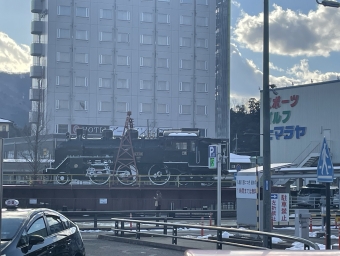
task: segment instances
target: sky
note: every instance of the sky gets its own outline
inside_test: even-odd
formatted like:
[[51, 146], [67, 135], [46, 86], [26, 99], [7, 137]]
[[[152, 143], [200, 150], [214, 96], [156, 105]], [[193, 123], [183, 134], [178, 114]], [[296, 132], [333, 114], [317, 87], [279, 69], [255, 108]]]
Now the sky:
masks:
[[[318, 5], [315, 0], [269, 0], [270, 6], [269, 20], [270, 54], [270, 83], [280, 87], [335, 80], [340, 78], [340, 9]], [[240, 103], [245, 104], [252, 97], [259, 99], [262, 86], [262, 79], [263, 11], [263, 0], [232, 0], [231, 19], [231, 108]], [[29, 46], [32, 41], [32, 37], [30, 33], [30, 22], [32, 17], [29, 0], [14, 0], [8, 1], [0, 0], [0, 71], [15, 73], [29, 72], [29, 68], [31, 61]]]

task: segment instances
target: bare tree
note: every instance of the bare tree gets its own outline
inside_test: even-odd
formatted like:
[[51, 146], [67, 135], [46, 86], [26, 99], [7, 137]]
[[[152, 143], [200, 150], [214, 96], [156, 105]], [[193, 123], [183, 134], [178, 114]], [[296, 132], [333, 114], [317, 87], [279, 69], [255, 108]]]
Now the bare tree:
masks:
[[47, 132], [47, 118], [45, 114], [44, 101], [44, 92], [42, 88], [42, 84], [40, 80], [38, 83], [39, 87], [38, 94], [39, 92], [38, 98], [39, 100], [32, 102], [32, 109], [35, 109], [36, 117], [35, 122], [31, 124], [30, 128], [26, 130], [24, 136], [26, 143], [25, 149], [22, 148], [19, 152], [20, 157], [26, 160], [32, 175], [32, 184], [37, 184], [38, 174], [42, 173], [42, 171], [46, 166], [46, 161], [49, 157], [49, 153], [46, 148], [48, 148], [47, 143], [48, 138], [50, 137]]

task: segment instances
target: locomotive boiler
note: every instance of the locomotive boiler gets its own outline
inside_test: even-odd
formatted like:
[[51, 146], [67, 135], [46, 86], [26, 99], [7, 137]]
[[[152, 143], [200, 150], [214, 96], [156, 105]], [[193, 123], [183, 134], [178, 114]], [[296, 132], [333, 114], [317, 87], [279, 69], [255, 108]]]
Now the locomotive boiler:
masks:
[[[125, 127], [122, 137], [113, 137], [113, 130], [103, 130], [102, 138], [88, 138], [83, 129], [78, 129], [76, 137], [71, 137], [68, 133], [66, 141], [59, 144], [55, 150], [55, 161], [52, 168], [47, 168], [46, 171], [51, 180], [59, 184], [69, 184], [73, 179], [82, 180], [89, 180], [93, 183], [99, 185], [106, 184], [112, 179], [118, 180], [117, 184], [132, 185], [137, 181], [153, 185], [164, 185], [173, 180], [178, 181], [179, 185], [184, 185], [196, 177], [207, 185], [211, 185], [216, 179], [216, 169], [208, 169], [208, 146], [212, 144], [221, 144], [223, 153], [226, 150], [225, 141], [220, 139], [216, 139], [201, 137], [198, 129], [183, 129], [158, 131], [156, 136], [152, 138], [144, 137], [138, 135], [138, 131], [132, 128], [132, 122], [129, 127]], [[226, 164], [222, 163], [222, 170], [226, 169]]]

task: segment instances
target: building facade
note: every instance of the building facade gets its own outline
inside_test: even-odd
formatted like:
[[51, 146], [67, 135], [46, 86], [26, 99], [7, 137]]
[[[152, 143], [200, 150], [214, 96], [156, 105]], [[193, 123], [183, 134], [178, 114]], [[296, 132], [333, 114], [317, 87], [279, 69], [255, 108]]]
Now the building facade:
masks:
[[298, 167], [316, 167], [320, 155], [323, 138], [326, 138], [334, 166], [340, 166], [340, 137], [339, 133], [340, 129], [339, 115], [336, 105], [340, 91], [340, 80], [309, 84], [305, 85], [285, 87], [276, 89], [277, 95], [270, 93], [271, 101], [271, 107], [270, 112], [271, 124], [270, 128], [271, 134], [271, 163], [293, 163]]
[[34, 60], [31, 68], [32, 86], [30, 97], [32, 104], [29, 120], [33, 124], [45, 122], [47, 133], [74, 133], [76, 127], [85, 127], [97, 134], [104, 128], [115, 129], [124, 125], [127, 111], [131, 111], [136, 126], [144, 130], [148, 128], [153, 131], [157, 128], [200, 128], [208, 137], [215, 137], [215, 59], [216, 39], [215, 35], [216, 21], [216, 1], [199, 0], [55, 0], [32, 0], [32, 12], [34, 17], [32, 25], [33, 42], [31, 46], [31, 54]]

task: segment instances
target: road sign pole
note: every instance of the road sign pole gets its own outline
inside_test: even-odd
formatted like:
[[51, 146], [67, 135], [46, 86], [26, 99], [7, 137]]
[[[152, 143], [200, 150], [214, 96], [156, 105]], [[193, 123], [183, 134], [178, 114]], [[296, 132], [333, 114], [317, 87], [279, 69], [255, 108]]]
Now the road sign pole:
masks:
[[217, 185], [217, 226], [220, 227], [221, 225], [221, 162], [223, 161], [221, 153], [221, 145], [220, 143], [217, 147], [217, 174], [218, 178]]
[[326, 235], [326, 250], [329, 249], [331, 249], [331, 232], [330, 225], [331, 227], [330, 212], [330, 184], [328, 181], [326, 184], [326, 231], [325, 237]]

